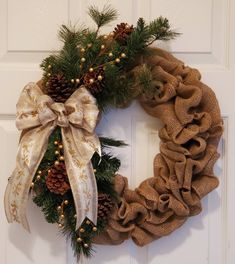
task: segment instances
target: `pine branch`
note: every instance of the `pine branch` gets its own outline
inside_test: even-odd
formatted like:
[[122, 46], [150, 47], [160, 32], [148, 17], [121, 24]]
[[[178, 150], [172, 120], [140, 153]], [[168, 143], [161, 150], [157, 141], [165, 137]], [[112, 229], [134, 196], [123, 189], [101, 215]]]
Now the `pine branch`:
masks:
[[110, 5], [105, 5], [101, 11], [95, 6], [90, 6], [88, 9], [88, 14], [93, 20], [96, 23], [97, 27], [97, 34], [99, 30], [99, 29], [105, 25], [116, 19], [117, 19], [118, 15], [117, 10], [112, 8]]
[[103, 137], [99, 137], [101, 144], [103, 148], [116, 147], [123, 147], [128, 145], [123, 141], [121, 140], [116, 140], [112, 138]]

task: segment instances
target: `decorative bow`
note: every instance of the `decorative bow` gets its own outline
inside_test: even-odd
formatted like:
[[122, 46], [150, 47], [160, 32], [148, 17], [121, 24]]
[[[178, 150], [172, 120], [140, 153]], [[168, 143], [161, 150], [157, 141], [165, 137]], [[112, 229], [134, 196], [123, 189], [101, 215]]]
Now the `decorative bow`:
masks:
[[95, 99], [87, 90], [83, 85], [75, 91], [65, 103], [55, 103], [49, 96], [45, 95], [35, 83], [29, 83], [23, 90], [17, 104], [17, 112], [16, 125], [19, 130], [25, 130], [20, 140], [16, 161], [16, 167], [10, 179], [6, 189], [4, 202], [6, 215], [9, 222], [17, 221], [23, 225], [23, 227], [29, 231], [29, 227], [26, 215], [26, 208], [30, 186], [37, 169], [44, 155], [47, 148], [49, 136], [57, 126], [61, 126], [62, 137], [64, 149], [64, 156], [66, 168], [74, 199], [77, 217], [76, 228], [79, 228], [85, 218], [89, 218], [95, 225], [97, 221], [97, 186], [90, 159], [96, 150], [100, 155], [100, 143], [98, 138], [94, 131], [97, 121], [99, 111]]

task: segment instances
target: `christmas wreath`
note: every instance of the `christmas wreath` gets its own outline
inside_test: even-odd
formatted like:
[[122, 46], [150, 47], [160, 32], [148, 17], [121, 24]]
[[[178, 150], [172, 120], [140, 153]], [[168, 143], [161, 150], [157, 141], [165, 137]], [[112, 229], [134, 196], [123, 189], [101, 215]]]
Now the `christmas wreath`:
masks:
[[[99, 35], [100, 28], [117, 18], [117, 12], [108, 5], [101, 11], [92, 5], [89, 9], [89, 14], [97, 26], [96, 30], [81, 28], [62, 26], [59, 32], [59, 38], [65, 43], [59, 53], [47, 57], [42, 63], [43, 77], [38, 83], [29, 83], [23, 90], [18, 101], [16, 123], [18, 129], [22, 131], [20, 140], [15, 169], [9, 180], [5, 194], [5, 209], [8, 222], [20, 222], [24, 228], [29, 229], [25, 211], [29, 192], [33, 194], [33, 200], [42, 210], [48, 223], [57, 223], [62, 233], [70, 239], [75, 255], [89, 257], [92, 253], [93, 243], [118, 244], [131, 237], [138, 246], [143, 246], [158, 238], [169, 234], [180, 226], [191, 216], [198, 214], [201, 210], [201, 199], [218, 186], [218, 179], [214, 176], [213, 167], [218, 158], [217, 147], [222, 131], [222, 121], [218, 104], [213, 91], [200, 81], [200, 74], [197, 69], [192, 69], [164, 50], [149, 47], [154, 41], [171, 39], [179, 35], [170, 26], [166, 18], [160, 17], [147, 24], [141, 17], [135, 27], [124, 23], [118, 24], [109, 35]], [[146, 179], [135, 191], [128, 188], [127, 179], [117, 173], [120, 166], [120, 160], [109, 152], [110, 147], [125, 147], [124, 141], [109, 138], [99, 137], [95, 134], [95, 128], [103, 111], [109, 107], [126, 107], [133, 99], [137, 99], [147, 113], [161, 120], [164, 125], [158, 134], [161, 140], [160, 149], [154, 160], [154, 177]]]

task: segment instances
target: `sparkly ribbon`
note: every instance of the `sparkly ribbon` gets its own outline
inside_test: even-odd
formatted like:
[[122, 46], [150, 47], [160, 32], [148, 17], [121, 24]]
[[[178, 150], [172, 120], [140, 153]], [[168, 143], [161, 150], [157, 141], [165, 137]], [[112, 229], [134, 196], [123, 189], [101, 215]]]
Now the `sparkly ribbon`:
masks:
[[21, 138], [19, 144], [16, 162], [16, 167], [12, 175], [9, 180], [5, 193], [4, 203], [6, 215], [9, 223], [15, 221], [21, 223], [25, 229], [29, 230], [29, 225], [26, 216], [26, 208], [30, 186], [37, 169], [44, 155], [47, 148], [49, 136], [57, 126], [61, 127], [64, 150], [64, 156], [66, 168], [74, 199], [77, 217], [76, 228], [79, 228], [85, 218], [89, 218], [96, 226], [97, 218], [97, 187], [92, 165], [90, 160], [95, 151], [100, 154], [100, 143], [98, 138], [94, 131], [97, 121], [99, 111], [95, 99], [87, 90], [83, 85], [75, 91], [65, 103], [55, 103], [49, 96], [45, 95], [35, 83], [29, 83], [23, 90], [17, 104], [17, 112], [16, 125], [19, 130], [25, 130]]

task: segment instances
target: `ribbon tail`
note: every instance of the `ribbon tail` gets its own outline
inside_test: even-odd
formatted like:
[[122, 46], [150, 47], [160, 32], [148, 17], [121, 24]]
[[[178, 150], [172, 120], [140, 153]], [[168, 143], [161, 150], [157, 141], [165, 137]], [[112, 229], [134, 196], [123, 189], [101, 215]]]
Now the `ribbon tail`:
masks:
[[[63, 139], [64, 153], [65, 163], [70, 184], [74, 200], [77, 218], [76, 229], [80, 227], [85, 218], [89, 218], [96, 226], [97, 223], [97, 212], [98, 196], [96, 180], [90, 160], [95, 151], [94, 147], [91, 148], [83, 139], [82, 132], [77, 129], [73, 130], [70, 126], [69, 128], [62, 128], [62, 135]], [[86, 144], [88, 145], [81, 145]]]
[[48, 140], [49, 136], [55, 127], [54, 125], [50, 123], [45, 127], [39, 127], [32, 129], [28, 131], [23, 135], [21, 139], [18, 147], [18, 151], [16, 159], [16, 167], [11, 176], [7, 185], [4, 197], [4, 203], [5, 211], [8, 222], [12, 222], [15, 221], [21, 224], [28, 231], [30, 231], [29, 226], [26, 215], [26, 210], [29, 192], [33, 178], [42, 159], [45, 153], [47, 148]]

